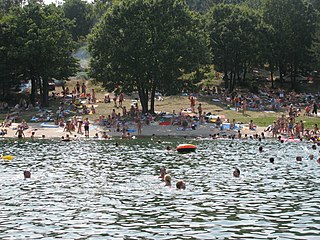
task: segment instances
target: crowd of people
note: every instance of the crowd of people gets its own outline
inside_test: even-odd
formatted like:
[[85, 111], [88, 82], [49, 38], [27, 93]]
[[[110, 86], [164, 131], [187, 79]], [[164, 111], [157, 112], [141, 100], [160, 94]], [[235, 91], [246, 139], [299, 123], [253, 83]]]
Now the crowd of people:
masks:
[[[176, 126], [178, 130], [194, 130], [202, 124], [213, 123], [216, 129], [224, 130], [225, 124], [228, 124], [228, 129], [234, 131], [233, 135], [237, 138], [255, 137], [255, 133], [251, 136], [242, 133], [241, 127], [245, 124], [247, 124], [249, 130], [255, 131], [257, 126], [251, 119], [248, 123], [243, 123], [220, 116], [214, 116], [209, 112], [205, 112], [201, 102], [197, 103], [197, 95], [193, 94], [188, 97], [190, 104], [190, 108], [186, 109], [181, 108], [179, 112], [165, 113], [165, 115], [142, 114], [137, 99], [132, 101], [129, 109], [124, 105], [125, 97], [124, 93], [117, 91], [112, 95], [106, 94], [103, 101], [96, 99], [95, 89], [88, 90], [86, 84], [77, 81], [71, 92], [68, 87], [62, 86], [62, 92], [63, 98], [54, 121], [55, 125], [62, 127], [68, 135], [78, 134], [90, 137], [89, 126], [96, 125], [102, 128], [100, 134], [105, 135], [103, 133], [111, 131], [122, 133], [122, 138], [131, 139], [132, 137], [131, 133], [135, 131], [138, 135], [142, 134], [143, 126], [153, 124], [158, 121], [164, 125]], [[292, 92], [287, 92], [280, 90], [269, 90], [261, 91], [257, 94], [241, 92], [235, 93], [228, 93], [216, 90], [214, 94], [219, 97], [221, 104], [225, 104], [233, 107], [235, 111], [242, 111], [244, 115], [247, 110], [264, 110], [268, 109], [276, 111], [281, 110], [288, 109], [288, 114], [283, 114], [265, 129], [265, 133], [270, 133], [275, 139], [280, 135], [286, 135], [291, 138], [297, 138], [318, 139], [319, 131], [317, 124], [311, 129], [305, 129], [305, 123], [301, 120], [296, 119], [303, 114], [314, 116], [318, 115], [318, 108], [317, 97], [310, 94], [299, 94]], [[109, 104], [113, 104], [114, 107], [110, 113], [100, 114], [95, 122], [89, 121], [88, 117], [83, 115], [96, 115], [96, 102]], [[1, 136], [6, 135], [5, 128], [10, 127], [12, 123], [12, 118], [9, 114], [2, 124]], [[23, 130], [28, 129], [28, 123], [22, 120], [17, 129], [16, 135], [24, 137]], [[19, 107], [28, 106], [27, 102], [23, 98], [19, 103]], [[259, 134], [259, 138], [265, 137], [263, 133]], [[213, 134], [214, 138], [218, 136]]]

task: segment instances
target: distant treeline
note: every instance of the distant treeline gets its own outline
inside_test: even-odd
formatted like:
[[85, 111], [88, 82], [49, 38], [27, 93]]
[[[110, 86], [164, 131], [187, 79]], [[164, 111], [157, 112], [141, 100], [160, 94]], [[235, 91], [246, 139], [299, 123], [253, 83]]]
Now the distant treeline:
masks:
[[78, 72], [78, 64], [72, 55], [77, 48], [87, 43], [91, 57], [88, 72], [92, 78], [102, 82], [109, 91], [138, 92], [144, 112], [154, 111], [153, 97], [158, 90], [164, 94], [175, 94], [200, 82], [212, 65], [218, 71], [224, 73], [225, 88], [231, 92], [237, 85], [248, 85], [247, 73], [256, 67], [264, 68], [273, 76], [274, 71], [279, 73], [281, 85], [284, 77], [291, 76], [291, 88], [297, 88], [296, 76], [300, 73], [304, 73], [319, 69], [320, 65], [320, 40], [319, 17], [320, 1], [316, 0], [153, 0], [136, 0], [118, 1], [97, 0], [91, 3], [79, 0], [65, 0], [62, 5], [46, 5], [41, 1], [0, 0], [0, 98], [9, 98], [10, 89], [22, 80], [32, 80], [32, 88], [30, 99], [33, 103], [39, 95], [42, 105], [48, 105], [48, 81], [54, 78], [65, 79]]

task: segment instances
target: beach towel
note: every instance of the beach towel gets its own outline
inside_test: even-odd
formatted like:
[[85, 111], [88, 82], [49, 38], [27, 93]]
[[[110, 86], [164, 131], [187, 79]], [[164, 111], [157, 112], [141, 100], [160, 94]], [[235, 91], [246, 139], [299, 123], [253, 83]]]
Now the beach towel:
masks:
[[191, 131], [194, 129], [190, 128], [187, 128], [179, 127], [178, 126], [177, 131]]

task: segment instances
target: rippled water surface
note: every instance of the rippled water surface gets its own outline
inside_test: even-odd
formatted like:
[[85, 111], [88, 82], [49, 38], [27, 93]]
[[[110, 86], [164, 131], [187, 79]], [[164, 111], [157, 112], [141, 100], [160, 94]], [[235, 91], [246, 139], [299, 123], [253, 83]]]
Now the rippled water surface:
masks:
[[[320, 192], [319, 187], [320, 165], [313, 161], [307, 159], [310, 146], [303, 143], [288, 143], [282, 144], [269, 140], [261, 143], [254, 141], [234, 141], [230, 147], [230, 141], [167, 139], [156, 140], [146, 139], [140, 139], [129, 141], [121, 141], [119, 147], [115, 147], [115, 141], [96, 141], [92, 140], [67, 142], [48, 140], [34, 142], [5, 140], [0, 141], [1, 151], [6, 155], [17, 156], [11, 161], [0, 161], [0, 239], [175, 239], [320, 239]], [[181, 192], [173, 188], [164, 187], [158, 176], [160, 166], [164, 166], [169, 170], [174, 184], [179, 179], [186, 180], [187, 189]], [[175, 146], [184, 142], [196, 144], [198, 148], [196, 153], [180, 155], [174, 151], [165, 151], [167, 145]], [[236, 165], [241, 171], [241, 178], [234, 178], [231, 173]], [[31, 179], [23, 180], [23, 172], [27, 168], [33, 173]], [[294, 160], [297, 155], [303, 156], [303, 161], [299, 163]], [[275, 157], [275, 164], [269, 164], [269, 157]], [[265, 149], [262, 153], [257, 152], [260, 145]]]

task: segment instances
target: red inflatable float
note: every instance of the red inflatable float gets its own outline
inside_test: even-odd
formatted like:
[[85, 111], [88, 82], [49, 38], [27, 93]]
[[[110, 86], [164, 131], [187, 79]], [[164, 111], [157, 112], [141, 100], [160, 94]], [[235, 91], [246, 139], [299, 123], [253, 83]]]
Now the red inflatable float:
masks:
[[177, 146], [176, 150], [180, 153], [186, 153], [195, 152], [197, 147], [195, 145], [191, 144], [181, 144]]

